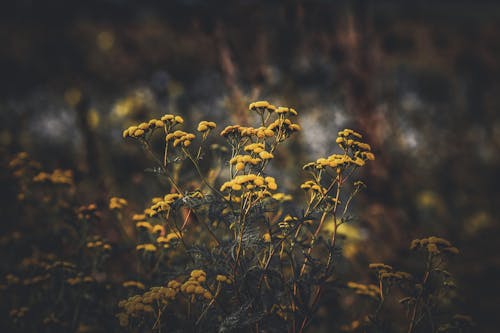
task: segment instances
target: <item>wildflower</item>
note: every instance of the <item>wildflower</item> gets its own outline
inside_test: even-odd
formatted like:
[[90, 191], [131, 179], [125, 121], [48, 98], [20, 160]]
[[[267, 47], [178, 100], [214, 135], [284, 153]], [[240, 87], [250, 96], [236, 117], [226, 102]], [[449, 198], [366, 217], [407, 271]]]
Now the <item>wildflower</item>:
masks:
[[196, 137], [194, 134], [185, 132], [180, 130], [176, 130], [175, 132], [167, 134], [166, 137], [166, 141], [168, 142], [172, 140], [173, 140], [173, 146], [176, 147], [179, 145], [181, 145], [185, 147], [188, 147], [191, 143], [192, 140]]
[[345, 129], [343, 130], [338, 132], [338, 136], [341, 137], [348, 137], [350, 135], [361, 139], [362, 137], [363, 136], [359, 133], [351, 129]]
[[232, 135], [234, 136], [235, 135], [239, 134], [241, 126], [237, 125], [231, 125], [233, 126], [228, 126], [222, 131], [221, 131], [220, 135], [224, 137], [228, 137]]
[[109, 209], [112, 210], [122, 209], [124, 207], [128, 204], [127, 200], [122, 198], [116, 197], [111, 197], [109, 203]]
[[266, 151], [261, 151], [259, 154], [260, 158], [264, 159], [262, 160], [270, 159], [274, 158], [273, 154]]
[[152, 233], [160, 233], [164, 232], [164, 227], [161, 225], [158, 224], [154, 226], [152, 230]]
[[202, 270], [193, 270], [190, 275], [192, 276], [190, 277], [196, 278], [200, 276], [206, 276], [206, 273]]
[[252, 111], [262, 112], [266, 110], [269, 112], [273, 112], [276, 111], [276, 107], [268, 102], [266, 101], [259, 101], [257, 102], [251, 103], [249, 106], [249, 110]]
[[236, 171], [239, 171], [244, 170], [245, 166], [246, 165], [242, 162], [237, 162], [235, 167]]
[[167, 287], [175, 290], [179, 290], [179, 289], [181, 285], [181, 283], [175, 280], [172, 280], [168, 282]]
[[291, 201], [293, 198], [292, 196], [284, 193], [277, 193], [272, 195], [272, 198], [278, 201], [283, 202], [287, 201]]
[[357, 294], [367, 296], [378, 300], [380, 296], [380, 291], [378, 286], [371, 284], [366, 285], [354, 282], [349, 282], [348, 281], [347, 286], [349, 289], [353, 289], [356, 293]]
[[133, 221], [140, 221], [146, 219], [146, 216], [143, 214], [134, 214], [132, 218]]
[[263, 143], [254, 143], [246, 146], [244, 148], [245, 151], [250, 152], [256, 154], [258, 154], [265, 150], [265, 147]]
[[265, 233], [263, 236], [263, 241], [266, 243], [270, 243], [271, 241], [271, 235], [269, 233]]
[[198, 126], [197, 129], [197, 131], [202, 132], [206, 132], [210, 130], [215, 128], [216, 127], [216, 123], [215, 122], [205, 121], [201, 121]]
[[295, 109], [287, 107], [278, 107], [276, 111], [276, 113], [280, 114], [284, 114], [286, 115], [291, 114], [295, 116], [298, 114]]
[[50, 182], [54, 184], [61, 184], [72, 185], [73, 183], [73, 172], [70, 170], [66, 170], [56, 169], [51, 173], [41, 172], [32, 178], [34, 182]]
[[145, 221], [141, 221], [136, 223], [136, 227], [139, 229], [145, 229], [149, 231], [150, 233], [153, 229], [153, 227], [149, 222]]
[[170, 233], [165, 236], [161, 236], [156, 239], [157, 243], [162, 244], [167, 248], [169, 247], [171, 242], [174, 240], [175, 240], [179, 239], [179, 235], [178, 235], [175, 233]]
[[169, 124], [170, 125], [182, 124], [184, 123], [184, 119], [181, 116], [169, 114], [167, 114], [163, 116], [159, 119], [162, 121]]
[[147, 243], [149, 244], [141, 244], [136, 246], [136, 250], [143, 250], [147, 252], [155, 252], [157, 249], [155, 245], [153, 244]]
[[362, 152], [361, 156], [366, 160], [371, 160], [371, 161], [375, 160], [375, 155], [373, 153], [369, 152]]
[[260, 139], [268, 137], [273, 137], [275, 134], [276, 133], [272, 130], [266, 127], [259, 127], [259, 128], [255, 130], [254, 134]]
[[432, 254], [439, 254], [440, 252], [437, 245], [434, 243], [431, 243], [427, 244], [427, 251]]

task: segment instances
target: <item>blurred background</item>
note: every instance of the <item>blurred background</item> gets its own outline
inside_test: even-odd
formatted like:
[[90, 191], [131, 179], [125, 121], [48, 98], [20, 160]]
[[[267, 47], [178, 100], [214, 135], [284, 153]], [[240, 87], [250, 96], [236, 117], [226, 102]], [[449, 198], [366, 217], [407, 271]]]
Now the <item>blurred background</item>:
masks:
[[[447, 238], [461, 250], [451, 269], [458, 279], [460, 308], [475, 319], [477, 332], [494, 332], [500, 324], [496, 309], [500, 293], [500, 228], [498, 217], [500, 210], [500, 110], [500, 4], [494, 1], [329, 1], [183, 0], [161, 1], [108, 0], [76, 2], [19, 0], [4, 3], [0, 15], [0, 152], [7, 157], [24, 150], [50, 170], [57, 167], [73, 169], [82, 202], [105, 201], [111, 195], [124, 196], [139, 210], [153, 196], [163, 191], [153, 177], [143, 172], [151, 164], [137, 146], [123, 141], [121, 131], [132, 124], [168, 113], [178, 113], [185, 117], [188, 130], [204, 119], [217, 121], [219, 130], [231, 123], [253, 124], [246, 110], [249, 102], [261, 100], [297, 108], [303, 132], [278, 155], [273, 170], [285, 190], [293, 194], [302, 175], [297, 165], [336, 152], [335, 138], [338, 130], [349, 127], [365, 134], [378, 159], [368, 166], [363, 176], [367, 187], [354, 209], [356, 232], [355, 242], [345, 244], [345, 256], [354, 260], [339, 273], [352, 276], [365, 271], [369, 261], [381, 261], [404, 268], [411, 239], [435, 235]], [[10, 228], [4, 222], [16, 220], [7, 207], [16, 199], [2, 194], [2, 233]]]

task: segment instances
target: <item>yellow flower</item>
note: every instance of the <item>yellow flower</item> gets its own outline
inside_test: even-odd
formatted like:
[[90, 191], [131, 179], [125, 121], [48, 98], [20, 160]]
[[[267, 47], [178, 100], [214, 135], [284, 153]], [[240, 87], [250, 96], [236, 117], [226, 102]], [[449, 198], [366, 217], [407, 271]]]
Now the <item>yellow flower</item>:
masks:
[[264, 178], [267, 184], [268, 189], [272, 190], [276, 190], [277, 189], [277, 185], [274, 178], [269, 176]]
[[259, 154], [260, 158], [264, 159], [262, 160], [270, 159], [274, 158], [273, 154], [266, 151], [261, 151]]
[[294, 198], [290, 195], [289, 195], [282, 193], [277, 193], [272, 195], [272, 198], [278, 201], [284, 202], [285, 201], [290, 201]]
[[245, 164], [242, 162], [238, 162], [235, 167], [236, 171], [240, 171], [244, 169], [245, 168]]
[[143, 214], [134, 214], [132, 218], [135, 221], [140, 221], [146, 219], [146, 216]]
[[152, 233], [160, 233], [164, 231], [164, 227], [161, 225], [158, 224], [154, 226], [152, 230]]
[[192, 270], [192, 273], [191, 271], [190, 276], [196, 278], [200, 276], [206, 276], [206, 272], [202, 270]]
[[269, 233], [265, 233], [263, 236], [263, 241], [267, 243], [270, 243], [271, 241], [271, 235]]
[[227, 277], [223, 275], [217, 275], [216, 277], [216, 281], [221, 282], [225, 282], [227, 279]]
[[214, 122], [206, 121], [202, 121], [198, 124], [197, 131], [201, 132], [205, 132], [210, 130], [216, 127], [216, 123]]
[[296, 116], [297, 114], [296, 110], [292, 108], [286, 107], [278, 107], [276, 111], [276, 113], [283, 114], [291, 114]]
[[249, 107], [250, 110], [258, 108], [265, 108], [269, 106], [270, 105], [269, 102], [265, 101], [260, 101], [252, 103], [251, 103]]
[[112, 210], [119, 209], [123, 208], [128, 205], [128, 204], [127, 200], [122, 198], [116, 197], [111, 197], [109, 203], [109, 209]]
[[138, 250], [143, 250], [147, 252], [155, 252], [157, 249], [155, 245], [153, 244], [147, 243], [149, 244], [145, 244], [137, 245], [136, 248]]
[[161, 117], [161, 121], [172, 121], [174, 119], [174, 115], [168, 114], [165, 115]]
[[145, 134], [144, 130], [140, 129], [138, 129], [134, 131], [133, 134], [134, 137], [139, 137]]

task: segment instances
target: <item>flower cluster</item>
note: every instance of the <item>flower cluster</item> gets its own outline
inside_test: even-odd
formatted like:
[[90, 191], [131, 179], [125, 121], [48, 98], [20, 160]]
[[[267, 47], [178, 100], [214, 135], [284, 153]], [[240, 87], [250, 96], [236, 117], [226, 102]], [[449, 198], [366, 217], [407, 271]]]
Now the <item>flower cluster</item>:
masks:
[[92, 249], [100, 249], [108, 251], [111, 250], [111, 245], [104, 242], [102, 240], [96, 239], [97, 240], [92, 240], [87, 242], [86, 245], [87, 248]]
[[27, 307], [20, 307], [22, 308], [17, 308], [10, 310], [9, 314], [11, 318], [18, 319], [24, 317], [29, 310], [29, 308]]
[[127, 200], [123, 198], [115, 197], [111, 197], [109, 203], [109, 209], [112, 210], [118, 210], [123, 208], [127, 206], [128, 204]]
[[354, 290], [356, 294], [360, 295], [367, 296], [378, 301], [380, 298], [380, 290], [378, 286], [373, 284], [364, 284], [353, 282], [352, 281], [347, 283], [347, 287]]
[[232, 280], [228, 277], [224, 275], [217, 275], [216, 277], [216, 281], [223, 283], [225, 283], [229, 285], [232, 284]]
[[253, 157], [250, 155], [237, 155], [230, 160], [230, 164], [235, 166], [236, 171], [240, 171], [244, 170], [246, 165], [251, 165], [255, 166], [262, 162], [262, 159], [257, 157]]
[[166, 141], [168, 142], [173, 141], [173, 147], [176, 147], [180, 145], [184, 147], [186, 147], [190, 146], [192, 141], [194, 140], [196, 136], [194, 134], [179, 130], [176, 130], [175, 132], [167, 134], [166, 137]]
[[[120, 301], [119, 308], [123, 309], [123, 312], [118, 313], [116, 316], [118, 319], [121, 326], [128, 326], [130, 316], [135, 317], [139, 317], [142, 315], [149, 313], [153, 313], [154, 309], [151, 303], [155, 300], [161, 299], [163, 295], [159, 292], [155, 290], [153, 295], [149, 294], [145, 301], [143, 296], [137, 295], [132, 297], [126, 300]], [[155, 288], [160, 288], [159, 286]]]
[[277, 110], [276, 106], [273, 105], [266, 101], [256, 101], [258, 102], [254, 102], [249, 105], [249, 110], [251, 111], [255, 111], [261, 113], [265, 111], [271, 112], [275, 112]]
[[86, 220], [98, 219], [100, 216], [99, 212], [97, 210], [97, 206], [94, 204], [90, 204], [86, 206], [82, 206], [77, 209], [77, 212], [78, 218]]
[[66, 279], [66, 281], [69, 285], [74, 286], [79, 285], [85, 283], [91, 283], [95, 281], [93, 277], [89, 276], [85, 276], [82, 274], [80, 274], [75, 277], [70, 278]]
[[221, 186], [220, 191], [224, 192], [225, 191], [230, 189], [234, 191], [259, 191], [266, 194], [263, 196], [271, 196], [271, 193], [266, 190], [270, 190], [273, 191], [277, 189], [277, 185], [274, 178], [269, 176], [265, 177], [253, 174], [249, 174], [247, 175], [240, 175], [235, 177], [231, 180], [226, 182]]
[[134, 126], [130, 126], [130, 127], [124, 130], [122, 134], [123, 138], [129, 137], [136, 138], [144, 138], [147, 133], [152, 132], [156, 129], [163, 128], [167, 131], [171, 128], [178, 124], [182, 124], [184, 121], [182, 117], [177, 115], [168, 114], [161, 117], [161, 119], [152, 119], [147, 122], [148, 123], [144, 122]]
[[288, 114], [292, 115], [297, 116], [298, 114], [296, 110], [292, 108], [288, 107], [278, 107], [276, 111], [277, 114], [290, 115]]
[[204, 287], [200, 284], [206, 281], [206, 275], [205, 271], [201, 270], [193, 270], [190, 274], [189, 279], [181, 285], [180, 289], [183, 293], [194, 296], [198, 295], [206, 299], [212, 299], [212, 293]]
[[216, 123], [211, 121], [202, 121], [198, 124], [197, 129], [197, 131], [203, 133], [208, 132], [216, 127]]
[[136, 246], [136, 250], [140, 251], [142, 250], [146, 252], [154, 252], [158, 249], [157, 248], [154, 244], [148, 243], [144, 244], [140, 244]]
[[183, 197], [183, 195], [179, 193], [172, 193], [166, 195], [163, 197], [156, 197], [152, 199], [152, 206], [151, 206], [143, 211], [146, 216], [153, 217], [161, 213], [169, 214], [168, 213], [170, 210], [171, 205], [177, 200]]
[[164, 236], [160, 236], [156, 239], [157, 243], [161, 245], [165, 248], [169, 248], [172, 242], [179, 239], [180, 238], [178, 233], [172, 232]]
[[279, 192], [272, 195], [272, 198], [277, 201], [282, 202], [292, 201], [293, 199], [292, 195], [287, 194]]
[[295, 123], [292, 123], [290, 119], [284, 119], [280, 118], [271, 123], [268, 127], [268, 129], [274, 131], [278, 131], [282, 132], [287, 136], [295, 132], [297, 132], [301, 130], [301, 126]]
[[42, 172], [38, 173], [37, 175], [33, 177], [33, 181], [36, 182], [50, 182], [54, 184], [59, 184], [72, 185], [73, 183], [73, 173], [71, 170], [67, 170], [55, 169], [52, 173]]
[[416, 239], [411, 242], [410, 249], [413, 250], [422, 249], [433, 255], [437, 255], [442, 253], [455, 254], [459, 254], [458, 248], [454, 247], [450, 242], [445, 239], [433, 236], [427, 238], [421, 239]]
[[335, 142], [344, 150], [353, 150], [355, 158], [359, 156], [365, 160], [374, 160], [375, 158], [374, 154], [371, 151], [371, 146], [368, 144], [357, 140], [362, 139], [362, 135], [359, 133], [351, 129], [345, 129], [338, 132], [338, 136]]
[[373, 263], [369, 265], [369, 268], [376, 271], [378, 276], [379, 280], [387, 280], [392, 281], [410, 280], [412, 279], [412, 275], [406, 272], [398, 271], [393, 271], [393, 269], [391, 266], [381, 263]]
[[26, 286], [33, 285], [35, 285], [41, 282], [49, 280], [51, 276], [50, 274], [46, 273], [47, 274], [33, 276], [33, 277], [23, 279], [22, 284]]
[[251, 127], [247, 127], [238, 125], [230, 125], [220, 132], [221, 136], [226, 138], [232, 142], [239, 142], [240, 139], [244, 137], [252, 137], [255, 133], [255, 129]]
[[34, 171], [40, 169], [41, 165], [37, 162], [31, 159], [30, 158], [27, 152], [19, 152], [9, 163], [9, 168], [13, 170], [14, 177], [20, 177], [30, 171]]
[[309, 180], [301, 184], [300, 188], [306, 191], [311, 191], [324, 195], [327, 193], [327, 189], [322, 186], [318, 184], [314, 181]]
[[262, 143], [253, 143], [244, 147], [245, 151], [250, 153], [253, 155], [257, 155], [263, 160], [270, 159], [274, 158], [273, 154], [265, 150], [265, 145]]

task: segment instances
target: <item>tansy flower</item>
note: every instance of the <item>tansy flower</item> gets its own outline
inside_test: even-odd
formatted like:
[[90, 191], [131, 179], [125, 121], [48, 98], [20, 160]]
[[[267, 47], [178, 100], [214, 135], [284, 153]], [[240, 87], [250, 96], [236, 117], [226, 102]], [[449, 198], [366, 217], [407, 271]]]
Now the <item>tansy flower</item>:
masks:
[[216, 123], [215, 122], [207, 121], [202, 121], [198, 124], [197, 131], [201, 132], [205, 132], [215, 128], [216, 127]]
[[230, 284], [232, 283], [231, 278], [230, 280], [227, 276], [223, 275], [217, 275], [216, 277], [216, 281], [224, 283]]
[[152, 230], [152, 233], [160, 233], [164, 232], [164, 227], [161, 225], [158, 224], [154, 226]]
[[168, 142], [172, 140], [173, 140], [173, 146], [176, 147], [179, 145], [181, 145], [185, 147], [188, 147], [191, 143], [192, 139], [193, 141], [196, 136], [194, 134], [185, 132], [180, 130], [175, 131], [166, 135], [166, 141]]
[[252, 103], [249, 106], [249, 110], [253, 111], [262, 112], [265, 110], [269, 111], [267, 112], [272, 112], [276, 111], [276, 107], [268, 102], [266, 101], [260, 101]]
[[182, 124], [184, 123], [184, 119], [181, 116], [169, 114], [167, 114], [161, 117], [161, 121], [166, 122], [173, 125], [178, 124]]
[[147, 252], [155, 252], [157, 249], [155, 245], [153, 244], [147, 243], [149, 244], [141, 244], [136, 246], [136, 250], [143, 250]]
[[295, 109], [287, 107], [278, 107], [276, 111], [276, 113], [281, 114], [291, 114], [295, 116], [297, 116], [297, 113]]
[[266, 243], [270, 243], [271, 241], [271, 235], [269, 233], [265, 233], [263, 236], [263, 241]]
[[263, 151], [259, 153], [259, 157], [263, 159], [263, 160], [270, 159], [274, 158], [273, 154], [266, 151]]
[[112, 210], [121, 209], [125, 207], [128, 203], [126, 199], [117, 197], [111, 197], [109, 203], [109, 209]]

